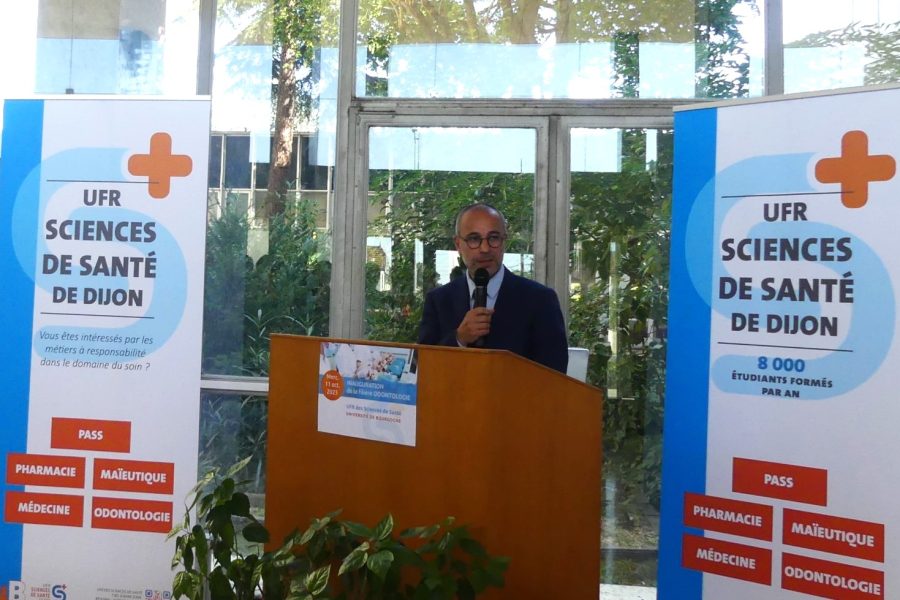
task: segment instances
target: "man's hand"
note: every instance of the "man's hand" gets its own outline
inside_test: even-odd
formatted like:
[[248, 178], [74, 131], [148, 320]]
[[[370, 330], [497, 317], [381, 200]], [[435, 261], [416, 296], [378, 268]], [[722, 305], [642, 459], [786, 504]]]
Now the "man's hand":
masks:
[[462, 345], [469, 346], [476, 340], [488, 334], [490, 330], [491, 316], [495, 310], [482, 307], [478, 307], [468, 311], [456, 331], [457, 339]]

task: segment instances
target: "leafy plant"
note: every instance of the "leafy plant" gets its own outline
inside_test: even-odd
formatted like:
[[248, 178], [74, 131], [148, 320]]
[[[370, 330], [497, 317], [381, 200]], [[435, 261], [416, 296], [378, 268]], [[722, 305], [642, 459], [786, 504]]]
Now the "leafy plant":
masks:
[[[508, 559], [491, 556], [464, 526], [456, 526], [451, 516], [435, 526], [411, 528], [395, 535], [393, 518], [389, 514], [373, 527], [338, 519], [339, 511], [314, 519], [306, 530], [290, 533], [279, 547], [264, 552], [262, 545], [269, 541], [269, 534], [264, 525], [250, 512], [250, 500], [232, 476], [246, 467], [247, 458], [220, 476], [219, 470], [210, 471], [195, 487], [184, 519], [168, 536], [175, 539], [173, 592], [175, 597], [202, 600], [208, 590], [210, 600], [248, 600], [259, 598], [275, 600], [358, 599], [472, 599], [489, 587], [502, 587]], [[197, 515], [192, 525], [190, 513], [195, 510]]]

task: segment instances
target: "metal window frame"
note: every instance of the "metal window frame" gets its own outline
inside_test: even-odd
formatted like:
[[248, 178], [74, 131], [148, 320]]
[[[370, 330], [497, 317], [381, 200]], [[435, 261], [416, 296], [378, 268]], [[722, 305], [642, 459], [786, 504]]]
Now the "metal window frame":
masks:
[[[331, 226], [332, 273], [328, 331], [332, 337], [361, 338], [364, 330], [364, 283], [367, 195], [368, 129], [373, 126], [446, 126], [533, 127], [539, 132], [536, 150], [535, 262], [536, 278], [554, 288], [562, 299], [565, 312], [568, 290], [569, 204], [569, 133], [572, 127], [611, 128], [646, 127], [671, 127], [673, 107], [704, 102], [700, 99], [620, 99], [588, 100], [359, 98], [355, 96], [356, 64], [359, 0], [340, 0], [340, 17], [334, 195], [327, 218]], [[765, 96], [784, 92], [782, 0], [764, 0]], [[197, 94], [211, 94], [217, 0], [200, 0], [200, 25]], [[229, 380], [203, 375], [201, 381], [223, 391]]]

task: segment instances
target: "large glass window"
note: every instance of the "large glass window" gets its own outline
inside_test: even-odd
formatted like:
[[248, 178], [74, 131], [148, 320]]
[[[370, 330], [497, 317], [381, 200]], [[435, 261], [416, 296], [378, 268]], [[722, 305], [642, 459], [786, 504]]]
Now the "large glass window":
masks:
[[587, 98], [642, 97], [647, 98], [736, 97], [762, 94], [762, 17], [756, 0], [645, 0], [634, 2], [615, 0], [550, 1], [524, 0], [515, 3], [490, 0], [485, 2], [426, 0], [414, 2], [362, 0], [359, 24], [362, 48], [357, 55], [358, 78], [356, 93], [361, 96], [476, 98]]
[[[210, 159], [211, 187], [207, 247], [207, 262], [203, 368], [205, 373], [264, 376], [268, 373], [268, 336], [277, 332], [316, 335], [328, 334], [330, 259], [327, 215], [332, 187], [334, 144], [333, 102], [321, 99], [321, 48], [336, 46], [338, 0], [309, 3], [284, 3], [261, 0], [248, 2], [219, 1], [216, 21], [211, 154]], [[322, 117], [321, 103], [331, 107], [329, 116]]]
[[900, 80], [900, 4], [895, 0], [831, 0], [826, 3], [815, 0], [784, 0], [784, 92], [797, 92], [891, 83]]
[[672, 160], [672, 132], [654, 129], [578, 129], [571, 129], [571, 236], [570, 343], [590, 350], [588, 382], [604, 389], [604, 437], [603, 582], [647, 585], [655, 581], [661, 465], [662, 414], [665, 378], [665, 351]]
[[534, 272], [533, 225], [536, 132], [530, 129], [451, 128], [429, 127], [377, 127], [370, 130], [369, 159], [370, 220], [367, 239], [366, 306], [367, 337], [371, 339], [408, 342], [415, 341], [425, 292], [464, 273], [453, 242], [455, 215], [459, 209], [476, 201], [492, 204], [503, 212], [509, 223], [510, 237], [507, 241], [503, 264], [514, 272], [531, 278]]

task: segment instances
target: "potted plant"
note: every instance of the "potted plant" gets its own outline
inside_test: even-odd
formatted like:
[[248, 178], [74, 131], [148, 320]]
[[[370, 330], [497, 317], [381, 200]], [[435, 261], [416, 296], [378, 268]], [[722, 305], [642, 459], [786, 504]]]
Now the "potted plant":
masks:
[[[294, 531], [277, 547], [266, 552], [261, 545], [269, 542], [269, 534], [264, 525], [251, 512], [249, 499], [232, 477], [244, 464], [240, 463], [222, 474], [217, 470], [211, 471], [195, 486], [183, 521], [170, 532], [169, 538], [175, 538], [173, 596], [193, 600], [250, 600], [256, 598], [271, 600], [360, 599], [472, 599], [489, 587], [501, 587], [509, 559], [491, 556], [464, 526], [456, 525], [452, 517], [432, 526], [418, 527], [395, 533], [393, 517], [389, 514], [373, 527], [339, 519], [339, 510], [315, 520], [303, 531]], [[195, 509], [196, 517], [192, 523], [191, 514]]]

